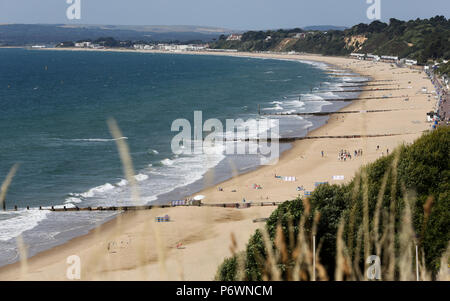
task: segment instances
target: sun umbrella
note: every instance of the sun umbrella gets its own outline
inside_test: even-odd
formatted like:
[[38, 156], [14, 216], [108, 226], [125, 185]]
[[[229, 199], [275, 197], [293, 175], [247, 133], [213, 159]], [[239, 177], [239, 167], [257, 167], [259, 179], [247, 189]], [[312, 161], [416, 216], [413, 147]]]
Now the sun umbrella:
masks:
[[204, 195], [196, 195], [193, 199], [197, 201], [203, 200], [205, 197]]

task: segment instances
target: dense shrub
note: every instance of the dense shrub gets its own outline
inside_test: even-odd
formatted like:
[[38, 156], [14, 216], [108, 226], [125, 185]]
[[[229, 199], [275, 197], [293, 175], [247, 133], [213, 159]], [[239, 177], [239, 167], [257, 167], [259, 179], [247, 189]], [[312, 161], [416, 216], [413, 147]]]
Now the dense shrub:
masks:
[[[423, 251], [427, 269], [435, 273], [439, 270], [440, 259], [450, 240], [450, 170], [449, 165], [450, 143], [450, 128], [442, 127], [432, 132], [425, 134], [411, 145], [398, 147], [393, 153], [363, 167], [351, 182], [345, 185], [320, 185], [309, 198], [310, 211], [305, 227], [306, 233], [311, 229], [312, 219], [316, 212], [320, 213], [316, 236], [321, 245], [319, 257], [328, 274], [333, 277], [336, 264], [336, 234], [341, 220], [345, 222], [344, 238], [347, 244], [349, 254], [353, 259], [358, 255], [363, 258], [362, 254], [356, 254], [356, 244], [362, 240], [357, 231], [363, 223], [364, 199], [366, 194], [369, 219], [372, 223], [379, 198], [382, 212], [395, 212], [395, 228], [397, 232], [400, 227], [402, 211], [405, 205], [405, 196], [413, 194], [413, 225], [420, 247]], [[305, 210], [302, 199], [282, 203], [272, 214], [265, 225], [272, 243], [276, 235], [278, 225], [280, 224], [289, 254], [292, 255], [292, 245], [296, 245], [300, 219]], [[261, 231], [257, 230], [250, 239], [245, 251], [245, 280], [262, 280], [265, 272], [267, 255]], [[226, 259], [219, 269], [217, 278], [221, 280], [234, 280], [236, 276], [236, 258]], [[277, 264], [284, 280], [286, 278], [286, 272], [292, 262]], [[387, 226], [380, 221], [380, 233]], [[405, 250], [400, 250], [396, 239], [397, 254]], [[294, 236], [289, 236], [289, 229], [293, 230]], [[295, 237], [291, 244], [290, 237]], [[362, 259], [358, 264], [363, 265]]]

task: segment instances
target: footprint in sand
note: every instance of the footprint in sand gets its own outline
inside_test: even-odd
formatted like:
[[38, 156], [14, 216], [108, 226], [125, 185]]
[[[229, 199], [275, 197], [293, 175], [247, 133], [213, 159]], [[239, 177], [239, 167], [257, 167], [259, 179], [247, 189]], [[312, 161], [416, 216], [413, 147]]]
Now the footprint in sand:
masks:
[[124, 237], [119, 237], [119, 238], [113, 241], [110, 241], [107, 246], [107, 249], [109, 253], [116, 253], [120, 251], [120, 249], [127, 249], [130, 243], [130, 238], [127, 236], [122, 236]]

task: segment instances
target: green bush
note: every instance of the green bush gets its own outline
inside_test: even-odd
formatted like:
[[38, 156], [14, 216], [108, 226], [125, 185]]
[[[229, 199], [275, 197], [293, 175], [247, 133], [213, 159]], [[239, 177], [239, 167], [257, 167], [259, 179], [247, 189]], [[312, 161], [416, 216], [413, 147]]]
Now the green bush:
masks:
[[[419, 239], [421, 249], [425, 252], [425, 262], [427, 269], [434, 273], [439, 270], [440, 259], [450, 240], [450, 170], [449, 166], [450, 142], [450, 127], [441, 127], [434, 131], [425, 134], [411, 145], [398, 147], [393, 153], [363, 167], [351, 182], [345, 185], [319, 185], [310, 198], [310, 214], [305, 227], [306, 232], [310, 229], [315, 212], [320, 212], [320, 218], [317, 228], [317, 239], [322, 245], [319, 257], [329, 276], [334, 276], [336, 252], [336, 233], [341, 220], [345, 221], [344, 239], [347, 245], [350, 256], [355, 257], [355, 246], [358, 239], [358, 227], [363, 223], [363, 200], [365, 188], [367, 192], [369, 220], [373, 220], [377, 199], [381, 196], [381, 209], [388, 212], [393, 204], [396, 215], [396, 229], [400, 228], [401, 216], [404, 205], [404, 193], [414, 191], [415, 195], [413, 207], [413, 225]], [[302, 199], [282, 203], [272, 214], [265, 225], [272, 243], [275, 237], [277, 225], [281, 226], [289, 254], [292, 255], [291, 245], [296, 245], [300, 219], [304, 211]], [[245, 251], [245, 280], [262, 280], [265, 272], [266, 252], [261, 232], [258, 230], [250, 239]], [[218, 271], [218, 280], [236, 280], [236, 258], [224, 260]], [[427, 220], [424, 215], [424, 203], [432, 197], [433, 203]], [[286, 279], [286, 271], [293, 262], [289, 262], [285, 265], [278, 263], [283, 279]], [[292, 224], [294, 242], [290, 243], [289, 228]], [[384, 177], [386, 177], [386, 185], [384, 190], [381, 189]], [[397, 159], [397, 164], [393, 166]]]
[[232, 257], [225, 259], [221, 265], [219, 267], [218, 272], [217, 270], [216, 280], [225, 281], [232, 281], [236, 280], [237, 262], [237, 258], [236, 256], [232, 256]]

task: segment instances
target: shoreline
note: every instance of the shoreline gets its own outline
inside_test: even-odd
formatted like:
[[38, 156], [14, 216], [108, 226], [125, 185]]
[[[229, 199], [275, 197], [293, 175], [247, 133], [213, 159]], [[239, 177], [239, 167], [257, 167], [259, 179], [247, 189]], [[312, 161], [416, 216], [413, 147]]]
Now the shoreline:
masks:
[[[165, 245], [173, 245], [165, 249], [168, 256], [163, 256], [154, 250], [148, 252], [145, 257], [152, 257], [153, 261], [145, 261], [130, 268], [130, 263], [117, 266], [91, 270], [81, 279], [127, 279], [126, 274], [133, 279], [150, 279], [154, 280], [175, 279], [178, 274], [159, 272], [146, 273], [147, 277], [143, 277], [142, 268], [159, 271], [161, 266], [161, 258], [168, 258], [172, 265], [177, 265], [177, 249], [173, 248], [174, 241], [182, 240], [187, 243], [188, 252], [183, 251], [178, 253], [190, 253], [190, 249], [201, 250], [205, 243], [214, 243], [221, 248], [209, 261], [214, 261], [213, 267], [195, 270], [199, 263], [191, 260], [183, 267], [189, 271], [187, 280], [212, 280], [211, 271], [215, 269], [225, 256], [229, 256], [230, 233], [234, 233], [240, 249], [244, 247], [251, 233], [259, 226], [252, 222], [253, 217], [266, 216], [276, 208], [256, 207], [243, 210], [200, 208], [174, 208], [145, 212], [121, 214], [114, 219], [99, 226], [86, 235], [77, 237], [61, 245], [35, 255], [28, 260], [29, 274], [25, 276], [19, 273], [21, 263], [16, 263], [0, 268], [0, 279], [42, 279], [42, 273], [47, 274], [50, 279], [64, 280], [65, 270], [65, 255], [70, 253], [83, 254], [83, 258], [90, 257], [99, 252], [104, 253], [104, 236], [111, 236], [109, 240], [126, 237], [120, 242], [127, 241], [127, 247], [133, 240], [137, 246], [140, 239], [135, 238], [141, 234], [129, 230], [147, 224], [156, 213], [167, 212], [177, 220], [169, 226], [159, 224], [155, 227], [163, 232], [176, 225], [195, 233], [198, 239], [190, 239], [183, 233], [169, 234]], [[335, 167], [346, 163], [345, 168], [336, 168], [336, 173], [344, 174], [345, 182], [351, 179], [355, 171], [361, 166], [376, 159], [380, 154], [373, 154], [374, 145], [372, 139], [345, 139], [331, 142], [316, 140], [294, 141], [291, 148], [283, 152], [278, 163], [273, 166], [262, 166], [199, 191], [215, 202], [228, 202], [232, 199], [237, 200], [244, 198], [256, 202], [265, 197], [273, 202], [276, 196], [280, 202], [295, 198], [298, 194], [294, 186], [303, 185], [309, 191], [313, 190], [315, 181], [320, 182], [326, 180], [332, 184], [337, 184], [342, 182], [330, 180], [329, 174], [324, 180], [324, 169], [328, 171], [330, 163]], [[303, 60], [322, 62], [347, 70], [375, 80], [381, 76], [375, 72], [362, 72], [377, 66], [380, 73], [390, 66], [386, 63], [362, 62], [340, 57], [329, 57], [310, 55], [296, 55], [249, 53], [186, 53], [174, 53], [176, 54], [220, 55], [276, 59]], [[372, 123], [378, 124], [381, 115], [387, 115], [391, 118], [393, 113], [379, 113], [370, 115], [361, 113], [367, 117], [359, 121], [357, 116], [342, 116], [330, 115], [327, 123], [322, 126], [307, 133], [307, 136], [327, 134], [347, 130], [340, 135], [353, 134], [349, 131], [373, 134], [387, 130], [386, 126], [378, 128], [379, 132], [372, 132]], [[332, 162], [341, 146], [350, 151], [353, 145], [363, 148], [367, 155], [348, 162]], [[363, 109], [371, 105], [369, 100], [361, 101], [363, 97], [378, 95], [376, 91], [364, 91], [359, 95], [359, 99], [350, 103], [345, 108]], [[382, 137], [373, 140], [392, 149], [399, 144], [398, 137]], [[274, 183], [273, 173], [288, 176], [297, 176], [300, 182], [288, 183]], [[102, 258], [120, 257], [123, 261], [130, 253], [128, 247], [114, 254], [122, 254], [117, 256], [106, 253]], [[404, 134], [401, 141], [408, 143], [420, 136], [418, 131], [413, 134]], [[429, 103], [422, 104], [426, 97], [422, 96], [420, 109], [408, 109], [414, 111], [425, 112], [431, 107]], [[206, 221], [200, 221], [198, 226], [186, 225], [192, 221], [189, 217], [195, 217], [202, 216]], [[204, 226], [219, 229], [217, 237], [209, 235]], [[263, 190], [257, 191], [249, 187], [252, 182], [262, 184]], [[312, 154], [319, 156], [321, 150], [325, 150], [326, 158], [312, 158]], [[147, 233], [148, 228], [142, 232], [158, 241], [156, 233]], [[163, 53], [168, 52], [131, 50], [128, 52]], [[218, 216], [218, 221], [201, 215], [205, 212], [209, 215]], [[298, 171], [290, 165], [303, 166], [305, 171]], [[90, 246], [96, 243], [103, 246], [102, 251]], [[101, 50], [75, 49], [72, 51], [111, 51]], [[426, 129], [426, 124], [420, 123], [420, 130]], [[401, 124], [395, 126], [397, 131], [403, 129]], [[356, 122], [362, 127], [352, 127], [352, 123]], [[330, 143], [335, 149], [335, 154], [330, 151]], [[405, 107], [402, 99], [397, 106]], [[218, 192], [219, 185], [224, 188], [223, 192]], [[408, 77], [402, 84], [410, 82]], [[54, 257], [60, 259], [52, 263]], [[237, 188], [236, 194], [230, 191]], [[417, 112], [414, 119], [421, 115]], [[206, 270], [210, 275], [203, 275]], [[209, 181], [206, 174], [205, 182]], [[223, 239], [221, 243], [216, 240]], [[165, 278], [161, 276], [167, 274]]]
[[[156, 200], [150, 203], [153, 204], [167, 204], [170, 199], [184, 199], [195, 194], [205, 188], [203, 184], [203, 175], [202, 178], [188, 185], [176, 188], [172, 191], [160, 194]], [[77, 237], [86, 235], [92, 232], [97, 227], [104, 223], [106, 223], [111, 219], [116, 218], [119, 213], [113, 212], [113, 216], [105, 219], [100, 223], [94, 224], [82, 229], [79, 229], [78, 233], [72, 232], [64, 236], [60, 236], [56, 241], [48, 244], [45, 248], [41, 248], [37, 250], [30, 248], [29, 253], [30, 257], [33, 257], [39, 254], [69, 242]], [[211, 186], [218, 185], [232, 177], [232, 170], [228, 170], [215, 178], [215, 182], [208, 185]], [[255, 170], [259, 167], [257, 165], [239, 169], [239, 174], [244, 174]], [[0, 267], [4, 267], [18, 262], [18, 256], [12, 260], [11, 261], [3, 263]], [[225, 169], [229, 169], [227, 164], [219, 164], [213, 168], [215, 171], [219, 169], [218, 167], [225, 166]], [[321, 126], [323, 122], [314, 122], [314, 127]], [[291, 143], [285, 143], [284, 150], [291, 147]], [[90, 49], [78, 49], [74, 48], [69, 50], [77, 51], [78, 50], [92, 50]], [[15, 242], [13, 237], [12, 244], [14, 247]], [[28, 49], [31, 50], [43, 50], [41, 49]], [[44, 48], [48, 50], [54, 50], [50, 48]], [[57, 206], [62, 208], [63, 204]], [[65, 48], [60, 50], [66, 50]]]

